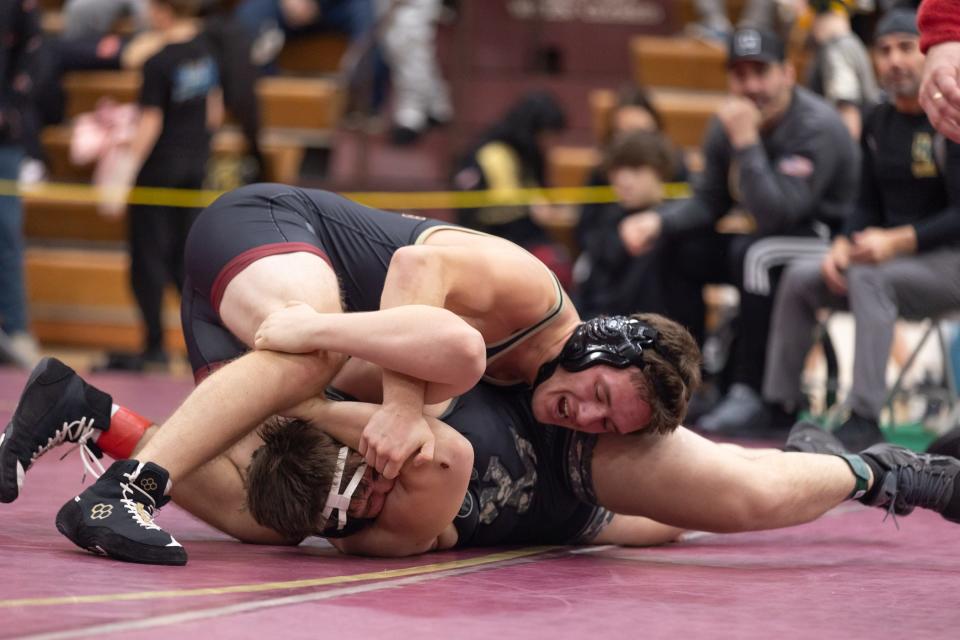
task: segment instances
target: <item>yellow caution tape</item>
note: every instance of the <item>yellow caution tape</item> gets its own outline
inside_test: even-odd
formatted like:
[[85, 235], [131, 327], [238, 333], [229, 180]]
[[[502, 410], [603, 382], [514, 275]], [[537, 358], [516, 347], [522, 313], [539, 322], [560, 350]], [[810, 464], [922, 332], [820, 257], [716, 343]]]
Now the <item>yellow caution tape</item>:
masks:
[[[381, 209], [404, 210], [453, 209], [525, 205], [544, 202], [572, 205], [615, 202], [616, 198], [612, 188], [604, 187], [527, 188], [514, 190], [508, 195], [486, 191], [386, 192], [342, 192], [343, 196], [365, 205]], [[74, 183], [44, 183], [21, 191], [14, 180], [0, 180], [0, 196], [21, 196], [67, 203], [95, 203], [101, 200], [101, 192], [93, 185]], [[197, 190], [149, 187], [135, 187], [130, 192], [127, 203], [161, 206], [194, 208], [207, 206], [223, 193], [215, 190]], [[669, 200], [690, 196], [687, 183], [670, 183], [665, 185], [665, 195]]]

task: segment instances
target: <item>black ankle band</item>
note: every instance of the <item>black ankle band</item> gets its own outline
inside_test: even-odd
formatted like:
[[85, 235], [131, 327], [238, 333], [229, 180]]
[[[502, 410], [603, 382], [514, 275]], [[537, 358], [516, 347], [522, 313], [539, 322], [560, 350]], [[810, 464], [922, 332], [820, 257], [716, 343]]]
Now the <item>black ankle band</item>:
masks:
[[[853, 500], [860, 499], [868, 493], [871, 468], [861, 455], [847, 454], [839, 455], [849, 466], [855, 477], [855, 488], [847, 498], [847, 500]], [[874, 475], [875, 485], [879, 484], [875, 481], [879, 477], [875, 471]]]
[[863, 455], [862, 453], [859, 457], [863, 460], [873, 473], [873, 484], [860, 500], [865, 504], [872, 505], [872, 502], [880, 492], [883, 484], [882, 480], [886, 470], [874, 459], [869, 454]]

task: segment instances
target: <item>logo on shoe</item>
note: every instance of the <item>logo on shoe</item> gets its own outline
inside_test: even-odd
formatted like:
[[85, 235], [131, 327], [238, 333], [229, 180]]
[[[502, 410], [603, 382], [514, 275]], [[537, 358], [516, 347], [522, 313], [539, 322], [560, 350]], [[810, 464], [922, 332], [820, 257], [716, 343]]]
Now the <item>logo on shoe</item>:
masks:
[[101, 503], [98, 503], [92, 507], [90, 515], [91, 519], [107, 519], [112, 513], [113, 505]]
[[154, 478], [147, 478], [141, 479], [140, 484], [142, 488], [146, 491], [150, 492], [156, 490], [158, 486]]
[[153, 524], [152, 515], [146, 510], [142, 504], [136, 502], [136, 511], [139, 518], [145, 526], [149, 526]]

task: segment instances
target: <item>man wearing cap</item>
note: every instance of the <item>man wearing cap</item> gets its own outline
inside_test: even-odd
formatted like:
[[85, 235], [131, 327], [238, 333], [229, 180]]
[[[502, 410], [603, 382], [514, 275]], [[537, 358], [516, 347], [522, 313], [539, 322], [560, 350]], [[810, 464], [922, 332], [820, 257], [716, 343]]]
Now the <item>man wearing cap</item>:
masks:
[[785, 273], [776, 301], [763, 392], [766, 400], [793, 411], [804, 401], [800, 385], [804, 358], [810, 346], [819, 307], [849, 308], [856, 320], [856, 331], [853, 385], [847, 400], [852, 415], [835, 433], [850, 448], [866, 447], [882, 439], [877, 422], [885, 397], [885, 370], [897, 316], [922, 318], [960, 307], [960, 178], [960, 148], [939, 136], [919, 105], [918, 96], [924, 61], [913, 11], [900, 9], [889, 12], [877, 25], [873, 50], [874, 60], [889, 102], [877, 106], [865, 119], [862, 141], [862, 186], [855, 210], [825, 259], [795, 262]]
[[[840, 228], [856, 193], [856, 148], [835, 108], [808, 90], [795, 86], [795, 70], [785, 59], [784, 45], [776, 35], [755, 28], [736, 29], [730, 41], [728, 60], [730, 96], [720, 108], [709, 128], [704, 145], [705, 168], [690, 199], [629, 216], [620, 225], [626, 246], [636, 255], [655, 248], [663, 254], [662, 271], [670, 284], [664, 287], [668, 315], [689, 327], [697, 338], [703, 340], [705, 309], [702, 296], [703, 284], [721, 282], [737, 285], [741, 294], [738, 335], [750, 337], [739, 341], [733, 357], [732, 385], [726, 398], [698, 423], [703, 428], [721, 434], [754, 422], [764, 410], [760, 393], [772, 295], [779, 267], [799, 255], [824, 253], [831, 232]], [[748, 234], [718, 233], [715, 223], [735, 208], [747, 211], [756, 225]]]

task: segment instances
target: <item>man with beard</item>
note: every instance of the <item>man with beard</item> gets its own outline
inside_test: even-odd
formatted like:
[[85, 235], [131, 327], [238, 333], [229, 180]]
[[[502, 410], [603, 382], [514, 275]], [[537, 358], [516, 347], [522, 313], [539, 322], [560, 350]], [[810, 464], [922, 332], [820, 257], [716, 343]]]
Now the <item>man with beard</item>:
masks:
[[[732, 431], [763, 417], [760, 390], [772, 302], [779, 268], [798, 255], [825, 252], [831, 231], [839, 230], [856, 194], [856, 148], [835, 109], [808, 90], [795, 86], [795, 70], [785, 59], [784, 44], [775, 34], [752, 28], [740, 28], [731, 37], [728, 59], [729, 98], [720, 108], [709, 129], [704, 146], [705, 168], [691, 199], [631, 215], [621, 223], [621, 235], [628, 250], [635, 256], [653, 250], [661, 254], [666, 314], [691, 329], [698, 341], [704, 339], [705, 309], [701, 290], [706, 283], [729, 283], [738, 286], [741, 296], [737, 333], [741, 338], [733, 355], [730, 391], [722, 402], [698, 422], [701, 429], [729, 435], [748, 435]], [[715, 222], [735, 208], [750, 213], [756, 225], [749, 233], [718, 233]], [[770, 437], [771, 433], [750, 434]]]
[[873, 53], [877, 71], [891, 102], [880, 105], [867, 116], [862, 139], [862, 187], [855, 211], [823, 260], [797, 262], [785, 273], [776, 303], [763, 398], [793, 411], [804, 401], [800, 383], [804, 358], [809, 348], [819, 307], [849, 308], [856, 320], [853, 386], [847, 400], [852, 415], [836, 432], [847, 447], [858, 450], [882, 439], [877, 422], [886, 395], [885, 370], [897, 316], [916, 318], [932, 316], [960, 307], [960, 212], [960, 148], [941, 137], [921, 108], [918, 95], [924, 66], [914, 12], [900, 9], [888, 13], [877, 26]]

